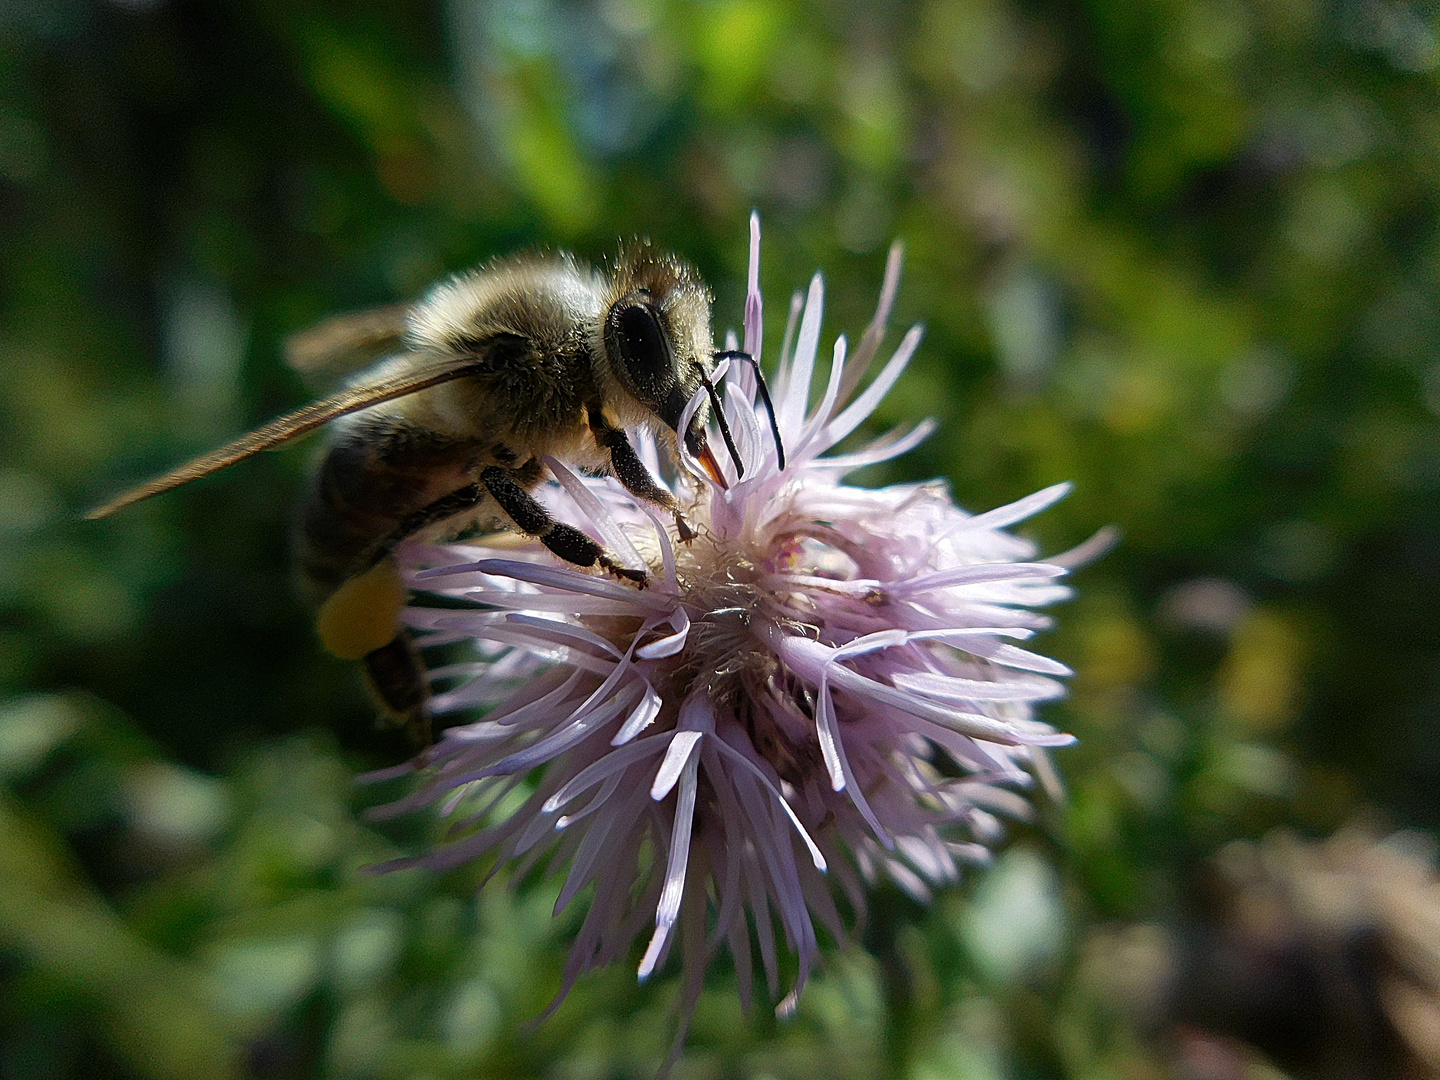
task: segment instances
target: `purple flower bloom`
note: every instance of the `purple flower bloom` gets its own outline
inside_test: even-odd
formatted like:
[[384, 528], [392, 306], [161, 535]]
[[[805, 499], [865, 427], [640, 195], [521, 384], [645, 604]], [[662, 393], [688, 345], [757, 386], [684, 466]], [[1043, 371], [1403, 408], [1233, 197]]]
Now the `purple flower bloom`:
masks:
[[[449, 687], [433, 699], [436, 714], [485, 709], [484, 719], [448, 730], [428, 755], [423, 790], [391, 808], [396, 813], [435, 803], [454, 825], [448, 842], [413, 862], [440, 870], [481, 859], [523, 871], [548, 855], [568, 873], [555, 910], [593, 889], [556, 1004], [584, 971], [625, 958], [638, 938], [649, 936], [638, 975], [658, 970], [677, 941], [683, 955], [682, 1015], [693, 1011], [709, 958], [728, 944], [747, 1008], [752, 984], [752, 929], [772, 998], [777, 997], [779, 941], [798, 958], [798, 975], [778, 1007], [790, 1011], [819, 958], [815, 922], [843, 937], [836, 885], [855, 915], [864, 910], [866, 885], [884, 874], [920, 899], [985, 857], [1004, 817], [1022, 817], [1029, 805], [1017, 790], [1050, 773], [1042, 749], [1072, 741], [1034, 718], [1033, 703], [1061, 696], [1065, 666], [1014, 645], [1049, 623], [1030, 608], [1065, 598], [1064, 565], [1034, 561], [1034, 547], [1004, 530], [1065, 495], [1063, 484], [978, 516], [958, 509], [940, 482], [865, 489], [841, 482], [850, 471], [904, 453], [929, 434], [928, 421], [849, 453], [822, 457], [861, 424], [898, 379], [921, 339], [913, 328], [868, 387], [856, 392], [879, 347], [899, 277], [898, 251], [892, 255], [876, 315], [852, 356], [839, 338], [819, 405], [807, 408], [820, 341], [823, 288], [819, 277], [794, 301], [774, 384], [774, 405], [788, 460], [783, 472], [751, 371], [738, 364], [727, 372], [723, 402], [746, 472], [722, 489], [687, 460], [671, 485], [698, 537], [680, 544], [672, 527], [609, 478], [584, 478], [549, 460], [556, 482], [538, 493], [560, 519], [585, 526], [620, 560], [652, 574], [644, 590], [560, 563], [538, 543], [508, 534], [440, 547], [412, 545], [403, 554], [412, 586], [474, 605], [461, 611], [414, 605], [406, 616], [424, 644], [471, 641], [479, 658], [432, 673]], [[762, 355], [757, 223], [753, 218], [743, 349]], [[641, 457], [659, 474], [655, 443], [640, 436]]]

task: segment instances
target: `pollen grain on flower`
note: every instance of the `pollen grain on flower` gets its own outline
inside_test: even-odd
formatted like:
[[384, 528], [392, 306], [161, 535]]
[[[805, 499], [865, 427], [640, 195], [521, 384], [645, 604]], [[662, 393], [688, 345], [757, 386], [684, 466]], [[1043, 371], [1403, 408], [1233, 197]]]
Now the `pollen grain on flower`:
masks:
[[[817, 404], [809, 406], [820, 347], [824, 287], [818, 275], [792, 310], [771, 389], [785, 467], [750, 368], [721, 361], [725, 413], [745, 469], [725, 461], [727, 488], [708, 477], [681, 446], [669, 483], [697, 536], [682, 544], [671, 525], [609, 478], [583, 477], [548, 459], [555, 482], [538, 493], [560, 519], [586, 526], [626, 566], [649, 569], [646, 589], [561, 564], [538, 543], [506, 535], [441, 546], [408, 545], [400, 555], [417, 598], [405, 615], [423, 645], [468, 642], [472, 658], [434, 670], [436, 715], [481, 713], [482, 719], [450, 728], [430, 751], [419, 791], [387, 809], [394, 814], [435, 805], [452, 826], [443, 844], [408, 863], [443, 869], [477, 861], [522, 873], [543, 859], [566, 870], [555, 911], [589, 895], [555, 1004], [586, 970], [624, 960], [643, 938], [640, 977], [660, 969], [673, 947], [681, 951], [683, 1016], [694, 1008], [710, 958], [728, 947], [747, 1009], [753, 992], [755, 953], [771, 1000], [790, 1011], [820, 957], [816, 925], [837, 939], [864, 909], [867, 887], [884, 876], [922, 900], [986, 857], [1006, 818], [1024, 818], [1034, 777], [1052, 777], [1045, 750], [1072, 740], [1035, 717], [1035, 704], [1062, 695], [1065, 666], [1016, 645], [1050, 624], [1036, 609], [1068, 596], [1064, 565], [1037, 560], [1034, 545], [1006, 530], [1065, 495], [1065, 484], [976, 516], [957, 508], [941, 482], [863, 488], [843, 482], [851, 471], [906, 453], [931, 431], [927, 420], [846, 452], [830, 453], [866, 420], [906, 367], [921, 339], [913, 328], [869, 382], [899, 281], [899, 250], [892, 252], [876, 314], [853, 354], [838, 338]], [[753, 218], [743, 347], [759, 361], [762, 352], [758, 222]], [[656, 441], [642, 432], [638, 450], [654, 474], [663, 474]], [[794, 982], [780, 986], [782, 948], [796, 958]], [[693, 400], [678, 429], [703, 405], [703, 392]]]

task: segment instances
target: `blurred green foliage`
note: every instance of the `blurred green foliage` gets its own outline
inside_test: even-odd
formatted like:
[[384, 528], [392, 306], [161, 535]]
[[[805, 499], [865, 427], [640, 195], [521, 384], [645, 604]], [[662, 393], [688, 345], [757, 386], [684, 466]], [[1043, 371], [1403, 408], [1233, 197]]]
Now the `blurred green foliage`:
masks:
[[476, 890], [474, 875], [370, 874], [363, 867], [423, 843], [424, 824], [376, 829], [359, 812], [385, 794], [353, 785], [355, 773], [402, 756], [399, 740], [377, 731], [350, 669], [321, 655], [287, 578], [288, 524], [307, 466], [305, 450], [267, 457], [98, 525], [78, 522], [78, 511], [309, 396], [277, 358], [283, 336], [328, 313], [416, 295], [437, 277], [523, 246], [559, 245], [598, 260], [635, 232], [687, 254], [714, 284], [718, 326], [740, 322], [747, 211], [761, 210], [770, 332], [814, 267], [827, 273], [830, 333], [864, 326], [892, 236], [908, 247], [898, 320], [927, 324], [921, 356], [879, 419], [940, 418], [940, 434], [873, 482], [941, 474], [977, 510], [1068, 478], [1076, 493], [1030, 527], [1052, 552], [1116, 522], [1125, 542], [1087, 571], [1046, 648], [1078, 669], [1071, 698], [1047, 714], [1082, 738], [1059, 759], [1071, 791], [988, 872], [925, 911], [882, 891], [858, 942], [841, 943], [792, 1022], [741, 1016], [727, 965], [714, 970], [679, 1077], [1133, 1077], [1161, 1075], [1165, 1064], [1086, 972], [1091, 929], [1111, 920], [1179, 918], [1199, 859], [1282, 821], [1325, 833], [1365, 805], [1422, 828], [1440, 828], [1440, 40], [1434, 8], [1401, 0], [634, 0], [413, 3], [246, 0], [2, 0], [0, 36], [0, 1077], [649, 1077], [666, 1051], [675, 986], [618, 969], [585, 980], [554, 1019], [529, 1027], [557, 986], [569, 922], [551, 922], [554, 881]]

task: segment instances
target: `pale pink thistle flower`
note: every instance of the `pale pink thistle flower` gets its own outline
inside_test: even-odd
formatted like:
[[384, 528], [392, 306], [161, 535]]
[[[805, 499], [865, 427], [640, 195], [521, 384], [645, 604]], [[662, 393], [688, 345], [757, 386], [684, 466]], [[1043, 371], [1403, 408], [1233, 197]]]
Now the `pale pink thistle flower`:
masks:
[[[868, 388], [854, 393], [878, 349], [900, 276], [898, 251], [892, 254], [876, 315], [848, 363], [845, 338], [837, 339], [823, 397], [806, 410], [820, 342], [823, 285], [817, 274], [803, 303], [797, 293], [773, 390], [787, 461], [783, 472], [751, 371], [736, 364], [726, 377], [723, 401], [746, 472], [723, 489], [687, 460], [671, 485], [698, 537], [688, 543], [613, 480], [584, 478], [550, 460], [556, 483], [538, 493], [559, 519], [587, 527], [621, 561], [652, 574], [644, 590], [561, 563], [538, 543], [507, 534], [439, 547], [412, 545], [401, 552], [412, 587], [476, 605], [468, 610], [428, 608], [421, 597], [406, 614], [422, 645], [472, 640], [480, 659], [431, 673], [451, 686], [432, 701], [436, 715], [485, 709], [484, 719], [448, 730], [427, 756], [424, 787], [389, 812], [436, 804], [453, 825], [452, 839], [410, 864], [442, 870], [484, 858], [522, 873], [547, 855], [568, 873], [555, 912], [593, 885], [588, 913], [573, 943], [554, 1009], [584, 971], [626, 958], [637, 938], [649, 933], [638, 975], [658, 970], [678, 938], [683, 956], [682, 1017], [691, 1015], [711, 956], [728, 944], [747, 1009], [752, 985], [752, 924], [771, 998], [778, 997], [778, 940], [797, 956], [799, 973], [777, 1009], [790, 1012], [819, 958], [814, 919], [838, 939], [846, 933], [833, 891], [838, 884], [855, 915], [865, 908], [865, 886], [885, 874], [917, 898], [958, 879], [962, 864], [984, 861], [1001, 832], [1000, 817], [1024, 818], [1032, 776], [1051, 777], [1042, 749], [1073, 741], [1033, 717], [1033, 703], [1061, 696], [1065, 666], [1011, 644], [1050, 624], [1031, 608], [1068, 597], [1062, 562], [1036, 562], [1034, 545], [1004, 530], [1064, 496], [1063, 484], [979, 516], [961, 511], [940, 482], [865, 489], [841, 483], [847, 472], [905, 453], [931, 432], [929, 420], [844, 455], [822, 457], [866, 419], [905, 369], [921, 337], [914, 327]], [[761, 356], [758, 221], [753, 218], [743, 350]], [[642, 437], [641, 455], [660, 474], [655, 444]]]

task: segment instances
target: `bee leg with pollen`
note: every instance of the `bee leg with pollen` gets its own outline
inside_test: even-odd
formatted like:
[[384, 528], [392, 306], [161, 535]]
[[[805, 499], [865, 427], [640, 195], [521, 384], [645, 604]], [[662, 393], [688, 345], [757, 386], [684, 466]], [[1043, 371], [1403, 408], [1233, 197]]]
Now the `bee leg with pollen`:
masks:
[[491, 465], [481, 470], [480, 481], [499, 506], [521, 531], [536, 538], [553, 553], [568, 562], [581, 567], [599, 566], [611, 573], [644, 587], [647, 581], [645, 570], [627, 568], [614, 561], [601, 545], [577, 528], [555, 520], [517, 478], [517, 471]]
[[627, 491], [670, 512], [673, 516], [680, 540], [689, 543], [696, 535], [681, 514], [674, 496], [655, 479], [641, 460], [624, 431], [611, 425], [604, 417], [598, 404], [592, 404], [587, 407], [588, 423], [597, 443], [609, 453], [614, 474]]
[[400, 617], [409, 596], [395, 561], [385, 556], [368, 570], [345, 581], [320, 607], [316, 622], [318, 632], [325, 649], [339, 658], [361, 661], [369, 690], [384, 713], [406, 732], [407, 737], [417, 746], [428, 746], [431, 740], [430, 723], [425, 707], [429, 697], [424, 668], [413, 643], [401, 628]]

